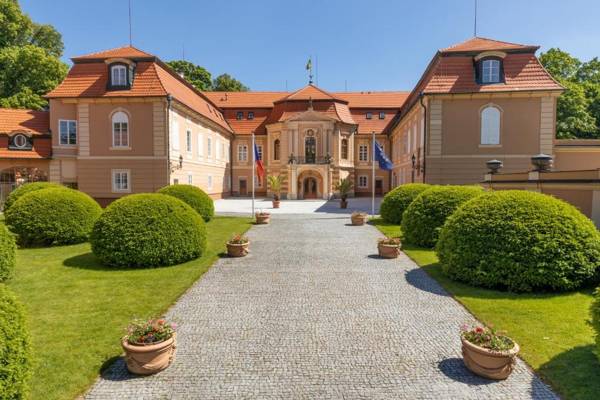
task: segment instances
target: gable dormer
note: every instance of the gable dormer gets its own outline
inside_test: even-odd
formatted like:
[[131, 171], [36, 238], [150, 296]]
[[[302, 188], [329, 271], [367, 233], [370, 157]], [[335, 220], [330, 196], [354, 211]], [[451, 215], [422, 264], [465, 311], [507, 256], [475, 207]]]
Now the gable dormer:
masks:
[[499, 51], [487, 51], [481, 53], [474, 57], [474, 63], [476, 82], [481, 85], [485, 85], [503, 83], [505, 82], [503, 61], [506, 56], [506, 53]]
[[132, 87], [135, 70], [135, 62], [128, 59], [117, 58], [119, 59], [107, 59], [105, 62], [108, 68], [108, 73], [107, 90], [127, 90]]

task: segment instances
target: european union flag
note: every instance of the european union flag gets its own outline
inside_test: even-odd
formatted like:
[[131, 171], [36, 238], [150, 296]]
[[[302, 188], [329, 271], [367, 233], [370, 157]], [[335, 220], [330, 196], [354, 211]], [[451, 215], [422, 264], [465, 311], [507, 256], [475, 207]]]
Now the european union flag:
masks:
[[390, 160], [385, 154], [381, 146], [378, 142], [375, 141], [374, 145], [375, 149], [374, 150], [375, 158], [378, 162], [379, 163], [379, 167], [384, 170], [392, 170], [393, 166], [392, 162]]

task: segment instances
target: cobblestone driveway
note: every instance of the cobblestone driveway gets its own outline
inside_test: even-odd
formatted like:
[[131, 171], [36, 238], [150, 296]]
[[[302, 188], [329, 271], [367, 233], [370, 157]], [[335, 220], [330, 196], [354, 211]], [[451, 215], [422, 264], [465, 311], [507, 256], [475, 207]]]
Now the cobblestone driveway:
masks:
[[180, 322], [176, 361], [169, 369], [152, 377], [138, 378], [128, 375], [121, 360], [114, 364], [87, 395], [89, 399], [476, 399], [553, 399], [553, 393], [520, 362], [514, 374], [506, 381], [494, 382], [472, 376], [462, 365], [458, 331], [460, 324], [474, 322], [473, 318], [405, 255], [397, 260], [382, 260], [374, 256], [376, 238], [381, 234], [372, 226], [356, 227], [348, 226], [348, 215], [277, 215], [270, 226], [255, 226], [250, 232], [251, 254], [243, 259], [222, 259], [195, 284], [170, 311], [169, 316]]

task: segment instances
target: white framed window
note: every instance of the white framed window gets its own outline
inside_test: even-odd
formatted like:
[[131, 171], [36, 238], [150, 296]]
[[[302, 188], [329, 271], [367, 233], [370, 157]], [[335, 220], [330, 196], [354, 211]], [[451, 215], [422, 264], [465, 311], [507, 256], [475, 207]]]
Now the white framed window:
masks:
[[192, 134], [190, 130], [187, 130], [186, 133], [186, 151], [190, 153], [192, 152]]
[[248, 159], [248, 146], [246, 145], [238, 145], [238, 161], [246, 162]]
[[171, 134], [171, 138], [172, 148], [175, 150], [179, 150], [180, 148], [179, 128], [179, 124], [177, 120], [173, 120], [172, 125]]
[[258, 160], [263, 160], [263, 146], [261, 145], [257, 145], [257, 153]]
[[189, 185], [193, 185], [193, 175], [192, 173], [188, 173], [188, 183]]
[[129, 147], [129, 125], [128, 118], [127, 114], [121, 111], [117, 111], [112, 116], [112, 147]]
[[361, 188], [367, 188], [368, 186], [368, 177], [364, 175], [362, 175], [358, 177], [358, 187]]
[[131, 192], [130, 174], [130, 170], [112, 170], [112, 188], [113, 192]]
[[216, 150], [215, 154], [217, 159], [221, 159], [222, 155], [221, 145], [221, 141], [218, 137], [216, 140]]
[[59, 145], [77, 145], [77, 121], [73, 120], [59, 120]]
[[373, 113], [371, 112], [366, 112], [366, 119], [370, 119], [368, 120], [372, 119], [373, 115]]
[[491, 106], [486, 106], [481, 112], [481, 145], [500, 145], [500, 121], [501, 115], [500, 111], [497, 107]]
[[19, 135], [14, 136], [13, 141], [14, 146], [20, 149], [22, 149], [26, 147], [28, 143], [27, 137], [26, 136], [22, 134], [17, 134]]
[[197, 148], [198, 156], [199, 157], [203, 157], [204, 153], [203, 152], [203, 138], [202, 134], [198, 134]]
[[213, 179], [212, 175], [208, 175], [208, 188], [209, 190], [213, 189]]
[[488, 59], [482, 61], [481, 72], [482, 70], [482, 83], [500, 83], [500, 61], [495, 59]]
[[359, 147], [359, 161], [368, 161], [368, 145], [362, 144]]
[[207, 137], [207, 157], [212, 157], [212, 141], [211, 137]]
[[126, 66], [122, 65], [115, 65], [111, 66], [111, 85], [114, 86], [127, 86], [127, 70]]

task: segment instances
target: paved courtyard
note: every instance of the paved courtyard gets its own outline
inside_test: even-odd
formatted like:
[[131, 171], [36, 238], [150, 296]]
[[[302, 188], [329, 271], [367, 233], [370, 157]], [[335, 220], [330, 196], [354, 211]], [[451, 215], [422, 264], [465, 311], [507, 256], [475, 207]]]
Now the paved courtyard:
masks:
[[128, 374], [121, 360], [112, 365], [87, 395], [88, 399], [445, 399], [555, 399], [554, 394], [520, 360], [514, 374], [506, 381], [495, 382], [474, 376], [462, 365], [458, 330], [462, 324], [475, 322], [472, 316], [444, 292], [442, 288], [403, 254], [398, 260], [383, 260], [375, 256], [375, 243], [380, 234], [373, 226], [352, 227], [346, 214], [317, 213], [308, 215], [275, 215], [271, 225], [253, 227], [248, 235], [251, 241], [251, 255], [240, 259], [222, 258], [185, 294], [168, 314], [180, 324], [176, 360], [170, 368], [154, 376], [141, 378]]
[[[266, 211], [275, 214], [303, 214], [320, 213], [349, 214], [355, 211], [363, 211], [371, 213], [372, 205], [372, 201], [370, 197], [359, 197], [348, 199], [348, 209], [340, 209], [340, 204], [339, 200], [282, 200], [279, 209], [272, 209], [272, 199], [268, 198], [259, 198], [255, 200], [255, 211]], [[248, 198], [231, 197], [231, 198], [215, 200], [215, 211], [219, 214], [239, 214], [252, 215], [252, 200]], [[375, 214], [379, 214], [379, 207], [382, 199], [379, 197], [375, 199]]]

